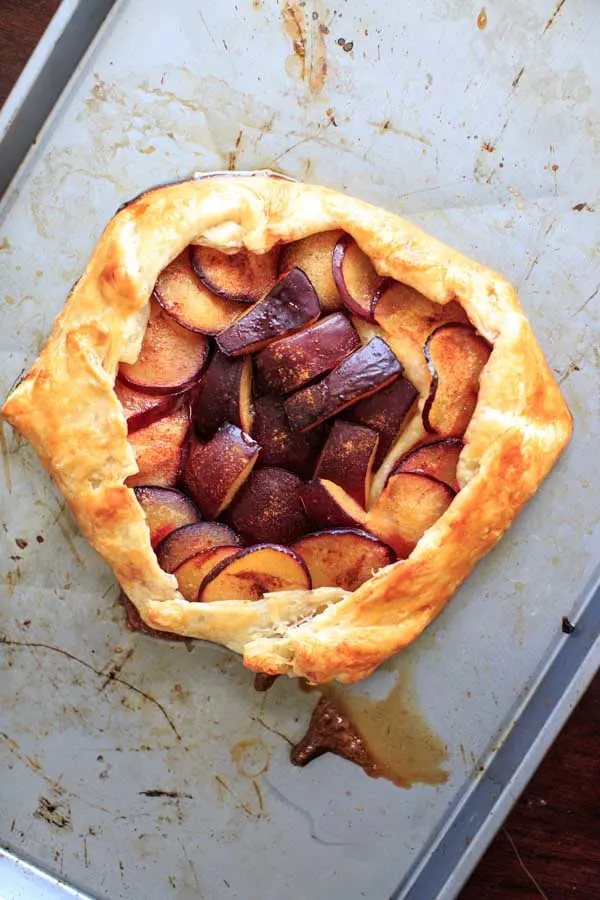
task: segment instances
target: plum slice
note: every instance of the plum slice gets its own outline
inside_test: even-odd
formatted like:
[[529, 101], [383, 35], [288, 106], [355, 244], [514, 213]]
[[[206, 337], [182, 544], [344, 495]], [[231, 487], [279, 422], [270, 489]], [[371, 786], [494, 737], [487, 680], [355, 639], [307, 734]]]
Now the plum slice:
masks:
[[129, 435], [129, 442], [134, 452], [139, 472], [126, 478], [126, 485], [130, 487], [148, 484], [173, 488], [177, 482], [181, 469], [183, 458], [183, 450], [190, 424], [189, 408], [187, 405], [171, 414], [166, 416], [151, 424], [140, 429]]
[[178, 490], [151, 485], [134, 486], [135, 497], [146, 515], [146, 522], [150, 531], [150, 539], [154, 549], [165, 537], [181, 527], [199, 522], [201, 517], [200, 512], [189, 498]]
[[396, 552], [400, 558], [407, 558], [422, 536], [440, 517], [447, 509], [455, 495], [455, 491], [445, 483], [428, 474], [409, 472], [401, 472], [391, 477], [378, 500], [366, 515], [365, 528], [387, 542]]
[[322, 308], [326, 311], [333, 311], [339, 309], [343, 306], [332, 272], [332, 260], [334, 248], [344, 233], [340, 229], [332, 231], [320, 232], [287, 244], [282, 247], [279, 259], [279, 269], [282, 273], [296, 266], [304, 271], [316, 290]]
[[191, 265], [189, 247], [160, 273], [154, 289], [154, 295], [164, 310], [182, 326], [189, 330], [209, 335], [213, 335], [222, 331], [234, 322], [244, 309], [240, 304], [215, 294], [199, 280]]
[[295, 475], [283, 469], [268, 467], [254, 470], [231, 504], [228, 513], [228, 520], [246, 543], [276, 543], [289, 544], [308, 531], [308, 521], [300, 496], [302, 481]]
[[137, 391], [124, 383], [117, 380], [114, 386], [114, 391], [122, 406], [127, 424], [129, 434], [150, 425], [179, 408], [185, 402], [184, 395], [155, 395]]
[[429, 474], [449, 485], [453, 490], [458, 491], [457, 470], [458, 461], [464, 445], [459, 438], [448, 438], [423, 444], [412, 449], [399, 460], [392, 471], [392, 475], [408, 471]]
[[206, 577], [218, 564], [236, 554], [239, 550], [239, 546], [220, 546], [207, 551], [199, 553], [183, 562], [173, 573], [177, 579], [179, 591], [186, 600], [194, 603], [197, 599], [200, 585]]
[[336, 420], [321, 452], [315, 471], [315, 478], [324, 478], [337, 484], [362, 507], [366, 507], [370, 491], [373, 466], [379, 440], [377, 432], [363, 426], [340, 420]]
[[389, 385], [357, 403], [348, 410], [347, 417], [353, 421], [359, 424], [376, 431], [379, 435], [379, 441], [374, 462], [374, 469], [379, 468], [390, 448], [402, 430], [406, 419], [417, 397], [417, 391], [410, 381], [401, 375]]
[[221, 297], [246, 303], [253, 303], [269, 291], [277, 279], [278, 261], [278, 250], [274, 249], [264, 254], [259, 254], [244, 250], [229, 254], [206, 246], [192, 245], [190, 252], [191, 263], [198, 278], [208, 289]]
[[251, 437], [243, 432], [236, 425], [228, 424], [220, 429], [208, 443], [202, 443], [192, 434], [182, 475], [183, 486], [196, 503], [206, 519], [214, 520], [225, 510], [250, 473], [257, 460], [260, 447]]
[[455, 301], [444, 304], [436, 304], [414, 289], [403, 283], [392, 281], [374, 300], [371, 312], [375, 320], [383, 325], [387, 332], [407, 331], [422, 346], [431, 332], [440, 324], [453, 321], [469, 325], [468, 317], [459, 303]]
[[388, 385], [402, 373], [402, 367], [386, 342], [378, 337], [374, 337], [369, 342], [344, 360], [341, 364], [322, 380], [288, 397], [285, 403], [285, 408], [291, 427], [295, 430], [302, 430], [311, 428], [359, 400], [372, 394]]
[[251, 434], [261, 447], [259, 458], [259, 465], [286, 469], [303, 478], [312, 478], [320, 449], [324, 439], [324, 425], [305, 432], [292, 431], [286, 415], [283, 400], [276, 396], [267, 394], [257, 399], [254, 405], [254, 420]]
[[303, 486], [300, 492], [301, 499], [312, 527], [318, 529], [327, 529], [341, 527], [360, 528], [366, 517], [364, 510], [338, 485], [326, 479], [316, 479]]
[[280, 278], [268, 294], [252, 306], [233, 324], [217, 336], [216, 341], [221, 351], [229, 355], [234, 356], [259, 350], [273, 341], [292, 333], [317, 320], [320, 313], [318, 297], [312, 285], [304, 273], [299, 268], [294, 268]]
[[374, 268], [369, 258], [360, 248], [351, 236], [344, 234], [334, 247], [332, 258], [332, 272], [334, 281], [344, 304], [353, 314], [366, 319], [372, 319], [372, 307], [376, 298], [388, 281], [378, 274]]
[[167, 394], [181, 392], [195, 383], [199, 378], [207, 358], [209, 349], [207, 339], [204, 335], [191, 332], [180, 325], [165, 312], [153, 298], [150, 304], [150, 313], [139, 356], [135, 363], [121, 363], [117, 377], [135, 389], [153, 394]]
[[257, 600], [262, 598], [265, 593], [295, 590], [309, 590], [311, 586], [310, 574], [303, 560], [289, 548], [274, 544], [263, 544], [242, 550], [222, 562], [206, 575], [199, 588], [198, 601], [205, 602], [234, 599], [245, 600]]
[[487, 341], [471, 327], [456, 323], [446, 323], [438, 327], [428, 338], [423, 351], [431, 374], [431, 386], [422, 414], [424, 427], [430, 433], [459, 438], [463, 436], [476, 407], [481, 373], [490, 356], [491, 348]]
[[306, 535], [292, 545], [291, 549], [303, 559], [310, 573], [313, 587], [337, 587], [350, 591], [354, 591], [370, 578], [377, 570], [395, 561], [396, 556], [392, 548], [364, 530], [340, 528]]
[[250, 433], [253, 417], [252, 390], [252, 359], [250, 355], [243, 357], [229, 357], [217, 350], [210, 361], [203, 379], [197, 391], [193, 409], [193, 422], [199, 432], [206, 436], [212, 436], [226, 421], [236, 425], [243, 431]]
[[261, 382], [267, 389], [276, 393], [288, 393], [304, 386], [319, 376], [330, 371], [361, 346], [360, 338], [350, 322], [343, 313], [335, 313], [288, 337], [273, 342], [259, 353], [256, 359], [257, 371]]
[[156, 547], [156, 554], [159, 565], [166, 573], [173, 573], [189, 558], [221, 546], [241, 546], [240, 537], [230, 528], [222, 523], [197, 521], [192, 524], [185, 524], [170, 532]]

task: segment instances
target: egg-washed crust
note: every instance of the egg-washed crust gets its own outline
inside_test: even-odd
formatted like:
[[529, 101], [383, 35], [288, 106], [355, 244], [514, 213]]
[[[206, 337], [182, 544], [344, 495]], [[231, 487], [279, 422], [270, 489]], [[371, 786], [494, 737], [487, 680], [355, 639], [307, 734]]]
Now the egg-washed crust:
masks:
[[[255, 671], [301, 676], [317, 684], [333, 679], [352, 683], [366, 677], [385, 659], [413, 641], [436, 616], [483, 555], [497, 542], [556, 461], [573, 430], [570, 414], [511, 285], [499, 275], [461, 255], [395, 215], [326, 188], [289, 181], [266, 172], [233, 177], [219, 174], [150, 190], [122, 208], [109, 223], [34, 366], [4, 404], [4, 415], [31, 443], [62, 492], [89, 542], [105, 558], [148, 626], [219, 643], [243, 655], [245, 665]], [[436, 303], [459, 302], [476, 328], [494, 347], [482, 375], [477, 406], [468, 429], [457, 475], [462, 489], [442, 516], [423, 536], [409, 558], [384, 568], [352, 594], [336, 588], [276, 593], [254, 602], [236, 600], [189, 604], [179, 595], [175, 577], [162, 571], [153, 552], [144, 515], [125, 479], [137, 470], [122, 409], [113, 389], [118, 364], [137, 360], [148, 317], [149, 301], [158, 274], [192, 241], [230, 251], [243, 247], [260, 254], [279, 244], [331, 229], [342, 229], [352, 235], [379, 272], [411, 286]]]

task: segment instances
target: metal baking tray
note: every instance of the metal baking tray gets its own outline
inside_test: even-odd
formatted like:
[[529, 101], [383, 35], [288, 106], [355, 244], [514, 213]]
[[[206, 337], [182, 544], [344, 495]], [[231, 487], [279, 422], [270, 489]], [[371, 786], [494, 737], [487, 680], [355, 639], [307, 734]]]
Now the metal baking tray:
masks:
[[[368, 0], [199, 4], [193, 0], [119, 0], [115, 3], [66, 0], [2, 112], [0, 170], [11, 181], [0, 206], [0, 257], [3, 311], [0, 393], [4, 397], [36, 355], [106, 222], [123, 201], [149, 186], [210, 169], [272, 167], [292, 176], [330, 185], [403, 214], [445, 241], [507, 275], [514, 284], [575, 416], [575, 436], [564, 456], [522, 515], [426, 634], [361, 688], [380, 700], [392, 691], [391, 714], [410, 732], [416, 720], [445, 755], [446, 782], [402, 789], [329, 755], [298, 771], [288, 763], [288, 742], [302, 735], [315, 700], [281, 678], [267, 695], [258, 694], [237, 658], [212, 645], [164, 643], [126, 631], [112, 575], [87, 544], [29, 447], [5, 425], [2, 432], [0, 668], [0, 884], [4, 897], [45, 896], [44, 891], [81, 891], [100, 898], [311, 898], [453, 898], [594, 673], [600, 654], [600, 528], [596, 493], [600, 390], [597, 177], [600, 140], [600, 75], [595, 44], [600, 8], [593, 0], [508, 2], [481, 11], [469, 0], [429, 0], [408, 6]], [[571, 636], [560, 631], [563, 614], [576, 625]]]

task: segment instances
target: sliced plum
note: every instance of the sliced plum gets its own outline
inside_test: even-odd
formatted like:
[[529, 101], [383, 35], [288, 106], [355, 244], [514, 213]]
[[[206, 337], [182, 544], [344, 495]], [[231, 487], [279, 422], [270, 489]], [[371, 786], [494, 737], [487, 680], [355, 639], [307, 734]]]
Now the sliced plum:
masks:
[[290, 547], [303, 559], [310, 573], [313, 588], [328, 587], [338, 587], [345, 590], [354, 591], [369, 579], [379, 569], [393, 562], [396, 557], [392, 548], [364, 530], [340, 528], [313, 533], [301, 538]]
[[153, 299], [150, 304], [150, 313], [139, 356], [135, 363], [120, 363], [118, 375], [119, 379], [139, 391], [155, 394], [165, 394], [178, 393], [193, 385], [199, 378], [208, 356], [209, 348], [207, 338], [203, 335], [192, 332], [182, 327], [161, 308], [157, 301]]
[[205, 436], [212, 436], [226, 421], [236, 425], [243, 431], [250, 433], [254, 414], [252, 398], [252, 376], [253, 368], [251, 356], [237, 357], [229, 357], [217, 350], [208, 364], [205, 376], [197, 391], [193, 409], [193, 422], [199, 432]]
[[277, 280], [278, 262], [279, 251], [275, 249], [263, 254], [258, 254], [243, 250], [233, 253], [226, 253], [207, 246], [191, 245], [191, 263], [196, 274], [200, 280], [208, 289], [221, 297], [245, 303], [254, 303], [266, 294]]
[[151, 485], [134, 486], [135, 497], [145, 513], [146, 520], [150, 533], [151, 544], [154, 548], [168, 535], [181, 527], [199, 522], [201, 518], [200, 512], [192, 501], [178, 490]]
[[367, 514], [365, 521], [365, 528], [387, 542], [396, 552], [400, 558], [408, 557], [422, 536], [445, 512], [456, 494], [449, 486], [430, 475], [411, 472], [401, 472], [391, 477], [378, 500]]
[[392, 475], [405, 471], [419, 472], [431, 475], [449, 485], [453, 490], [458, 491], [459, 487], [457, 481], [457, 469], [458, 461], [464, 445], [459, 438], [446, 438], [441, 440], [422, 444], [412, 449], [401, 458], [392, 471]]
[[233, 527], [248, 544], [259, 543], [278, 543], [289, 544], [307, 531], [309, 527], [305, 510], [300, 497], [302, 482], [297, 476], [283, 469], [268, 467], [254, 470], [249, 477], [230, 505], [227, 518]]
[[216, 338], [217, 344], [222, 352], [232, 356], [253, 352], [261, 349], [273, 341], [286, 336], [316, 321], [321, 313], [318, 298], [312, 285], [304, 273], [296, 267], [281, 277], [268, 294], [252, 306], [234, 323]]
[[373, 466], [379, 440], [377, 432], [363, 426], [340, 420], [336, 420], [324, 445], [315, 470], [315, 478], [322, 478], [336, 483], [364, 509], [367, 505], [371, 485]]
[[346, 414], [352, 421], [376, 431], [379, 435], [379, 442], [374, 462], [374, 468], [378, 469], [392, 445], [402, 431], [407, 417], [417, 398], [417, 390], [408, 379], [401, 375], [389, 385], [353, 405]]
[[214, 520], [225, 510], [250, 473], [257, 460], [260, 447], [251, 437], [243, 432], [236, 425], [226, 424], [206, 443], [202, 443], [192, 434], [182, 475], [183, 486], [196, 503], [206, 519]]
[[422, 414], [424, 427], [430, 433], [459, 438], [464, 435], [476, 407], [481, 373], [490, 356], [491, 348], [487, 341], [471, 327], [456, 323], [447, 323], [438, 327], [429, 337], [425, 345], [424, 352], [431, 375], [431, 386]]
[[365, 520], [365, 512], [340, 486], [326, 479], [316, 479], [302, 486], [300, 494], [301, 499], [306, 511], [309, 521], [314, 529], [327, 529], [341, 527], [360, 528]]
[[360, 248], [351, 236], [344, 234], [339, 240], [335, 246], [332, 257], [332, 272], [334, 281], [344, 305], [355, 315], [365, 319], [371, 319], [373, 302], [388, 281], [377, 273], [369, 258]]
[[220, 523], [196, 521], [195, 523], [182, 525], [169, 533], [156, 547], [156, 554], [159, 565], [166, 573], [173, 573], [189, 558], [221, 546], [241, 546], [241, 541], [238, 535], [228, 526]]
[[153, 294], [164, 310], [182, 326], [189, 330], [209, 335], [218, 334], [232, 324], [244, 310], [243, 306], [214, 293], [199, 280], [191, 265], [189, 247], [166, 267], [158, 277]]
[[200, 586], [206, 577], [218, 564], [236, 554], [239, 550], [239, 546], [219, 546], [207, 551], [196, 554], [182, 563], [173, 573], [177, 579], [179, 591], [188, 602], [193, 602], [197, 601]]
[[318, 322], [288, 337], [275, 341], [259, 353], [256, 358], [256, 366], [260, 381], [268, 390], [277, 393], [288, 393], [303, 387], [318, 377], [330, 371], [361, 346], [360, 338], [347, 317], [341, 313], [335, 313], [322, 319]]
[[299, 268], [304, 271], [316, 290], [322, 308], [329, 312], [342, 308], [343, 304], [333, 276], [332, 265], [333, 252], [334, 248], [344, 233], [340, 229], [332, 231], [320, 232], [302, 239], [284, 245], [281, 250], [279, 261], [279, 271], [283, 273], [295, 267]]
[[310, 590], [311, 586], [310, 574], [303, 560], [289, 548], [274, 544], [264, 544], [242, 550], [217, 565], [204, 579], [199, 589], [198, 600], [204, 602], [233, 599], [251, 601], [260, 599], [267, 593], [296, 590]]
[[402, 373], [402, 367], [387, 343], [378, 337], [373, 337], [369, 343], [346, 358], [341, 364], [322, 380], [288, 397], [285, 403], [285, 408], [291, 427], [295, 430], [309, 429], [340, 412], [345, 408], [387, 386]]
[[129, 442], [134, 452], [139, 471], [126, 479], [127, 486], [131, 487], [148, 484], [167, 487], [175, 486], [180, 475], [183, 459], [183, 451], [190, 425], [190, 415], [188, 405], [140, 429], [129, 435]]
[[114, 386], [114, 391], [121, 404], [127, 422], [128, 432], [130, 434], [155, 422], [174, 411], [185, 403], [185, 398], [183, 394], [177, 395], [155, 395], [137, 391], [124, 383], [117, 380]]
[[319, 426], [309, 431], [301, 432], [292, 430], [289, 424], [282, 399], [273, 395], [268, 394], [256, 399], [254, 406], [254, 420], [251, 434], [261, 447], [258, 465], [283, 468], [305, 479], [312, 477], [321, 447], [325, 438], [324, 426]]

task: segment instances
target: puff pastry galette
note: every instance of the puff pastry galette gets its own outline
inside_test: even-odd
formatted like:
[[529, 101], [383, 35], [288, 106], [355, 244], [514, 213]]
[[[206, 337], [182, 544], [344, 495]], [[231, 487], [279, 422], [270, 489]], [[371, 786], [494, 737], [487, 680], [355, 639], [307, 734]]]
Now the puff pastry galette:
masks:
[[480, 558], [496, 543], [553, 465], [571, 435], [571, 416], [511, 286], [500, 276], [462, 256], [392, 214], [336, 192], [263, 173], [212, 175], [148, 191], [121, 209], [108, 225], [33, 368], [4, 404], [4, 415], [32, 444], [65, 497], [88, 540], [107, 561], [144, 622], [155, 629], [220, 643], [241, 654], [251, 671], [304, 677], [313, 682], [356, 681], [368, 676], [381, 661], [413, 641], [437, 615]]

